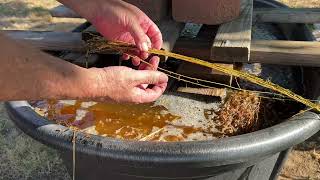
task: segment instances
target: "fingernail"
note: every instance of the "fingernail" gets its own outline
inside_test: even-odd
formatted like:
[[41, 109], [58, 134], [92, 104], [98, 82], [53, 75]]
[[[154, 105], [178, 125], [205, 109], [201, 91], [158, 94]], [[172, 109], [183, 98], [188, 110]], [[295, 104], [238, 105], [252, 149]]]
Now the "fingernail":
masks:
[[147, 43], [149, 49], [150, 47], [151, 49], [152, 45], [151, 41], [149, 37], [147, 37]]
[[145, 43], [142, 43], [142, 50], [146, 52], [149, 50], [147, 42], [143, 42]]

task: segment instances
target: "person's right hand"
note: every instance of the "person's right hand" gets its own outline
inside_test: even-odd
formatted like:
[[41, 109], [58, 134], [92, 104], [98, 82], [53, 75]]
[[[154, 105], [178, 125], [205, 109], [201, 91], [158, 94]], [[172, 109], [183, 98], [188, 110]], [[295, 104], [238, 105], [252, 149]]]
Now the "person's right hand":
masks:
[[[89, 20], [96, 28], [107, 40], [114, 41], [119, 41], [126, 42], [131, 44], [135, 44], [139, 50], [137, 54], [140, 58], [134, 58], [132, 59], [135, 66], [140, 65], [140, 59], [145, 59], [149, 56], [147, 52], [149, 48], [161, 49], [163, 42], [162, 35], [159, 29], [155, 23], [143, 12], [138, 8], [133, 5], [121, 0], [58, 0], [67, 5], [77, 12], [83, 17]], [[154, 67], [158, 67], [159, 59], [155, 58], [157, 59], [152, 61]], [[130, 56], [124, 55], [124, 59], [128, 60]], [[148, 65], [140, 68], [141, 69], [148, 68]]]
[[[140, 103], [147, 103], [152, 102], [159, 98], [162, 95], [166, 88], [168, 80], [168, 78], [165, 74], [158, 71], [146, 70], [136, 70], [126, 67], [120, 66], [118, 67], [94, 68], [88, 69], [90, 79], [87, 83], [90, 88], [86, 90], [86, 97], [89, 97], [99, 101], [112, 101], [117, 102]], [[153, 86], [151, 87], [143, 88], [142, 84], [149, 84]]]

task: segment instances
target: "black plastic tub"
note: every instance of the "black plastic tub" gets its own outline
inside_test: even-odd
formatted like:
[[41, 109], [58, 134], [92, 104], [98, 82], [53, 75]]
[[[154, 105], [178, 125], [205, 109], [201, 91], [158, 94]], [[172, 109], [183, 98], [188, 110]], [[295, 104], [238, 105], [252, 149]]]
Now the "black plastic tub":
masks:
[[[79, 132], [76, 137], [76, 179], [195, 179], [209, 179], [220, 180], [246, 179], [255, 180], [276, 179], [280, 169], [285, 160], [289, 150], [293, 146], [304, 141], [320, 130], [320, 118], [317, 113], [308, 112], [271, 127], [248, 134], [211, 141], [182, 142], [172, 143], [142, 142], [126, 141], [102, 137], [93, 135], [89, 137]], [[10, 117], [20, 129], [33, 138], [49, 146], [60, 150], [63, 158], [70, 172], [72, 172], [72, 145], [73, 131], [65, 127], [54, 124], [35, 113], [28, 102], [24, 101], [12, 101], [5, 104]], [[308, 68], [308, 74], [306, 86], [311, 85], [318, 84], [319, 69], [315, 68]], [[294, 25], [296, 33], [300, 34], [299, 38], [302, 40], [312, 40], [312, 35], [304, 25]], [[275, 1], [264, 1], [255, 1], [255, 6], [274, 7], [283, 6]], [[312, 98], [318, 97], [320, 92], [312, 89], [308, 95]]]

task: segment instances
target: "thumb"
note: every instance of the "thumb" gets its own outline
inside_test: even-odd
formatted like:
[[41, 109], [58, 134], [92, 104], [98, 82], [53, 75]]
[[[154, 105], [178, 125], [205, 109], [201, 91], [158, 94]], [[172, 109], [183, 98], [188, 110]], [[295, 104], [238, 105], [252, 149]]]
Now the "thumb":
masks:
[[138, 70], [134, 75], [135, 81], [135, 85], [148, 84], [160, 84], [167, 83], [168, 81], [168, 77], [167, 75], [163, 73], [158, 71], [146, 70]]
[[138, 23], [137, 23], [132, 24], [130, 28], [130, 33], [133, 38], [135, 42], [135, 43], [141, 52], [142, 51], [147, 52], [151, 46], [151, 40], [149, 38]]

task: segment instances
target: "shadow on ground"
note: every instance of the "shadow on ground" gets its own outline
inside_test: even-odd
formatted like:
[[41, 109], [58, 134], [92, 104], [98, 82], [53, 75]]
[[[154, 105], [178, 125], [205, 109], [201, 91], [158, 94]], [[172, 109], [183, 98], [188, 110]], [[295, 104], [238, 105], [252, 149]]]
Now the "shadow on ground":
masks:
[[307, 151], [311, 150], [320, 151], [320, 130], [319, 132], [304, 142], [298, 145], [294, 148], [294, 150], [303, 151]]

